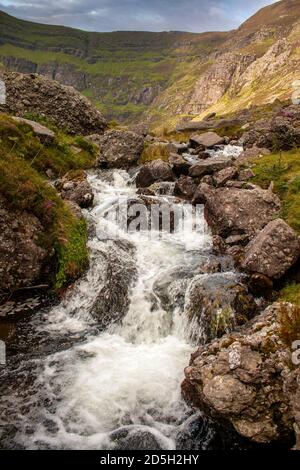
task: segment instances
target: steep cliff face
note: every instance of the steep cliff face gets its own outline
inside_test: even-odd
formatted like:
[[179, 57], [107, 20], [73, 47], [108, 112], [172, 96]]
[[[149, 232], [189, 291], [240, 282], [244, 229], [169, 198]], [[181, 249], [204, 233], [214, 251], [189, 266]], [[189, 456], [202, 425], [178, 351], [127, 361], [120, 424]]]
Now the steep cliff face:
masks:
[[272, 103], [276, 98], [283, 100], [291, 98], [292, 83], [298, 76], [300, 57], [300, 4], [298, 0], [283, 0], [261, 10], [234, 31], [223, 33], [216, 32], [196, 34], [175, 32], [157, 33], [137, 32], [91, 33], [68, 28], [42, 25], [21, 21], [0, 12], [0, 61], [9, 69], [26, 73], [38, 73], [67, 85], [73, 86], [91, 99], [108, 118], [129, 121], [136, 121], [142, 118], [155, 125], [174, 126], [183, 116], [198, 120], [203, 117], [203, 113], [212, 112], [223, 114], [256, 104]]

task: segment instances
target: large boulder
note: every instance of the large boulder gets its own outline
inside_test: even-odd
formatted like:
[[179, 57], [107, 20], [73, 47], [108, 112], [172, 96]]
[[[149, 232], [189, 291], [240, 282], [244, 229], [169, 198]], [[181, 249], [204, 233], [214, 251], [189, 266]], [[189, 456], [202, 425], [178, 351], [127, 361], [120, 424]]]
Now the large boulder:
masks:
[[191, 146], [196, 147], [202, 146], [206, 148], [212, 148], [218, 145], [220, 145], [224, 143], [224, 137], [220, 137], [219, 135], [214, 132], [205, 132], [207, 133], [199, 134], [193, 134], [190, 138]]
[[299, 419], [299, 408], [294, 406], [294, 395], [296, 387], [295, 379], [291, 387], [291, 381], [297, 368], [291, 359], [291, 349], [293, 338], [299, 338], [300, 307], [294, 305], [276, 303], [269, 307], [265, 311], [235, 332], [225, 335], [220, 339], [198, 349], [196, 353], [192, 355], [190, 366], [186, 368], [185, 373], [186, 378], [182, 385], [183, 394], [186, 400], [220, 423], [230, 423], [240, 435], [258, 443], [268, 443], [276, 440], [290, 447], [294, 442], [294, 425]]
[[42, 273], [45, 260], [47, 256], [47, 252], [40, 246], [40, 240], [44, 235], [43, 228], [37, 218], [29, 212], [12, 209], [4, 198], [0, 195], [0, 291], [13, 291], [25, 287], [29, 287], [39, 279]]
[[216, 172], [232, 165], [232, 160], [227, 157], [215, 157], [202, 160], [195, 164], [190, 167], [189, 174], [190, 176], [196, 178]]
[[6, 91], [6, 105], [0, 105], [0, 111], [8, 112], [21, 117], [28, 113], [32, 113], [46, 117], [55, 122], [58, 127], [71, 133], [85, 135], [93, 133], [102, 133], [107, 125], [103, 115], [92, 105], [88, 99], [71, 87], [64, 86], [55, 81], [46, 78], [36, 74], [29, 75], [12, 72], [2, 72], [0, 78], [5, 81]]
[[215, 189], [205, 184], [201, 184], [197, 190], [197, 200], [205, 203], [205, 217], [214, 235], [219, 235], [224, 238], [234, 235], [246, 235], [250, 240], [272, 220], [279, 215], [281, 207], [279, 198], [273, 192], [255, 186], [251, 189], [240, 189], [232, 187], [230, 188], [225, 187]]
[[243, 268], [248, 271], [262, 274], [270, 278], [278, 279], [292, 266], [293, 266], [299, 257], [300, 251], [300, 245], [299, 238], [296, 232], [281, 219], [277, 219], [268, 223], [266, 227], [252, 240], [246, 248], [245, 255], [242, 265]]
[[148, 187], [156, 182], [169, 181], [173, 181], [174, 177], [172, 173], [170, 165], [168, 163], [159, 159], [151, 162], [147, 164], [142, 166], [137, 176], [136, 181], [137, 188]]
[[137, 163], [144, 149], [144, 137], [131, 131], [127, 131], [114, 129], [106, 132], [102, 135], [92, 135], [88, 137], [91, 141], [99, 146], [99, 157], [98, 162], [100, 167], [107, 168], [122, 168], [127, 169]]

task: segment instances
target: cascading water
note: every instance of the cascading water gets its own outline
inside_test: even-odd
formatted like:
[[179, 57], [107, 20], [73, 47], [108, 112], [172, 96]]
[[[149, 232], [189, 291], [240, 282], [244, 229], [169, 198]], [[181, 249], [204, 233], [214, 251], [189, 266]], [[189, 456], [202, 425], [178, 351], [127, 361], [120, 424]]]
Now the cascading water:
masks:
[[[182, 424], [192, 414], [180, 396], [180, 384], [183, 378], [183, 371], [195, 346], [190, 339], [188, 324], [183, 312], [184, 295], [195, 268], [211, 255], [211, 239], [202, 216], [202, 229], [197, 233], [183, 229], [152, 239], [144, 232], [124, 233], [103, 215], [121, 199], [135, 196], [135, 188], [129, 175], [124, 171], [107, 172], [89, 174], [89, 180], [96, 194], [94, 208], [86, 214], [91, 226], [90, 246], [91, 258], [89, 272], [79, 280], [60, 304], [34, 315], [30, 322], [23, 323], [19, 352], [5, 370], [3, 379], [1, 406], [2, 444], [4, 448], [51, 449], [109, 449], [127, 447], [175, 449], [177, 436]], [[109, 236], [117, 231], [119, 236], [117, 240]], [[168, 292], [161, 293], [165, 285]]]

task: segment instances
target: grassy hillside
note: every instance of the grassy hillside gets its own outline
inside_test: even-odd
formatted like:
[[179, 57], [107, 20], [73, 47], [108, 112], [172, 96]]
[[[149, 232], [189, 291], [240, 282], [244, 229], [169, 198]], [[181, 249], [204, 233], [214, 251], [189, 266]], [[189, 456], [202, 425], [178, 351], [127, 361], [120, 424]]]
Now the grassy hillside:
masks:
[[[94, 33], [76, 30], [71, 28], [42, 25], [19, 20], [0, 11], [0, 60], [10, 68], [19, 71], [31, 71], [43, 73], [67, 83], [79, 76], [81, 91], [89, 98], [110, 118], [130, 119], [141, 114], [150, 106], [157, 95], [175, 81], [185, 74], [185, 70], [193, 61], [202, 61], [211, 53], [218, 50], [219, 46], [228, 37], [228, 33], [210, 33], [198, 34], [175, 32], [156, 33], [136, 32]], [[60, 73], [56, 77], [57, 67]], [[63, 68], [68, 64], [68, 70]]]

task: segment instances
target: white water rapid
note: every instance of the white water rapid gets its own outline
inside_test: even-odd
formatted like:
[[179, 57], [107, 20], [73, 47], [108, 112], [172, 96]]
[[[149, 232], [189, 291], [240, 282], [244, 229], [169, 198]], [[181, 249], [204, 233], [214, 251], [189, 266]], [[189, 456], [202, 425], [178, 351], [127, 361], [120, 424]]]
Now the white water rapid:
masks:
[[[88, 177], [96, 195], [94, 208], [86, 214], [92, 228], [89, 244], [91, 259], [89, 271], [70, 291], [63, 302], [43, 312], [31, 321], [31, 334], [41, 338], [38, 350], [27, 359], [25, 355], [16, 369], [16, 376], [19, 380], [18, 391], [12, 386], [10, 397], [4, 397], [5, 412], [1, 415], [4, 422], [6, 418], [17, 430], [12, 441], [14, 446], [29, 449], [114, 449], [122, 437], [123, 446], [134, 446], [136, 435], [144, 440], [145, 448], [175, 449], [178, 430], [191, 413], [181, 398], [180, 385], [191, 353], [195, 348], [190, 339], [189, 330], [178, 295], [183, 295], [189, 273], [206, 257], [210, 256], [211, 240], [202, 215], [202, 225], [197, 233], [183, 229], [150, 241], [148, 234], [142, 232], [128, 233], [119, 231], [120, 241], [110, 240], [110, 233], [118, 228], [104, 218], [104, 214], [122, 197], [132, 197], [136, 194], [134, 184], [127, 172], [119, 171], [91, 173]], [[105, 305], [114, 311], [114, 298], [105, 288], [111, 259], [114, 266], [109, 288], [116, 291], [114, 295], [118, 297], [119, 286], [115, 276], [129, 282], [127, 312], [121, 320], [100, 328], [94, 306], [107, 296]], [[170, 308], [163, 307], [157, 288], [175, 276], [179, 272], [177, 288], [169, 302]], [[107, 240], [99, 239], [99, 233], [106, 234]]]

